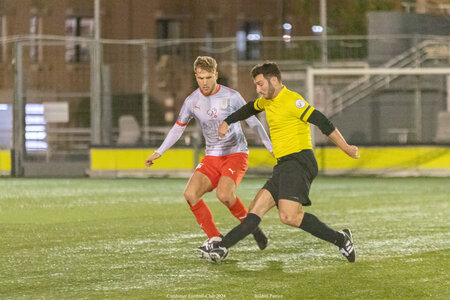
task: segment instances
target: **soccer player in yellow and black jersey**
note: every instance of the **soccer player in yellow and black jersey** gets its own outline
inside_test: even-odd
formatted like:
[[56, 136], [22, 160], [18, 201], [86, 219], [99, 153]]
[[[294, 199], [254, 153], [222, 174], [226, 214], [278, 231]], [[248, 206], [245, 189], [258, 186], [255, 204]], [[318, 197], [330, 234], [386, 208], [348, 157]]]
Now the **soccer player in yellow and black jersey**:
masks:
[[269, 62], [256, 66], [252, 70], [252, 75], [257, 92], [262, 96], [254, 101], [248, 103], [230, 115], [223, 121], [218, 130], [219, 136], [224, 136], [230, 124], [247, 118], [265, 110], [273, 146], [273, 153], [277, 161], [271, 177], [257, 194], [250, 206], [248, 215], [242, 223], [233, 229], [218, 243], [214, 244], [209, 252], [210, 259], [214, 261], [223, 260], [228, 254], [228, 249], [253, 231], [259, 224], [263, 216], [276, 205], [278, 209], [281, 222], [294, 227], [298, 227], [312, 235], [336, 245], [349, 262], [355, 262], [356, 254], [350, 230], [335, 231], [322, 222], [315, 216], [303, 211], [303, 206], [311, 205], [309, 194], [311, 184], [318, 172], [318, 166], [312, 148], [311, 135], [309, 123], [316, 125], [325, 134], [346, 154], [355, 159], [359, 158], [358, 148], [348, 144], [338, 130], [323, 114], [308, 103], [298, 94], [286, 88], [281, 81], [281, 73], [276, 63]]

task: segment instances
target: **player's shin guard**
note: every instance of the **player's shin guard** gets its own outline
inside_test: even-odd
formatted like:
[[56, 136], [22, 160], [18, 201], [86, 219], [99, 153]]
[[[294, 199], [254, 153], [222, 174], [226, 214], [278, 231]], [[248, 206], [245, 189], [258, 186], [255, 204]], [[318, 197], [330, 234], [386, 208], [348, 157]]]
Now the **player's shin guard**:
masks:
[[341, 247], [344, 241], [343, 235], [334, 230], [330, 228], [325, 224], [320, 221], [317, 217], [313, 215], [308, 213], [304, 213], [303, 219], [299, 227], [303, 230], [311, 234], [316, 237], [334, 244]]
[[193, 206], [190, 207], [191, 210], [196, 218], [196, 219], [198, 223], [209, 238], [217, 236], [220, 236], [220, 233], [217, 228], [213, 220], [213, 217], [211, 212], [209, 208], [206, 204], [203, 199]]
[[237, 226], [230, 231], [222, 240], [219, 244], [222, 247], [230, 248], [231, 247], [251, 233], [255, 230], [261, 221], [261, 218], [255, 214], [249, 213], [245, 219]]
[[236, 201], [234, 205], [230, 207], [229, 208], [230, 212], [240, 221], [242, 222], [245, 218], [246, 217], [248, 212], [246, 208], [242, 202], [238, 197], [236, 197]]

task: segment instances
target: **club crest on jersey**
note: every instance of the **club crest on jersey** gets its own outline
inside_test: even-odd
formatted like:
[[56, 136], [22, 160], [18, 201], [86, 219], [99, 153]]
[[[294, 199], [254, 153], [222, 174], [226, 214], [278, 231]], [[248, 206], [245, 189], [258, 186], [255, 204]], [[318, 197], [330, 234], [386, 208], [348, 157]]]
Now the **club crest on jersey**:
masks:
[[212, 108], [207, 110], [207, 115], [211, 117], [212, 118], [217, 118], [217, 110], [216, 108]]
[[225, 99], [220, 99], [220, 108], [222, 109], [226, 109], [228, 106], [228, 99], [224, 98]]
[[302, 99], [297, 99], [295, 103], [296, 107], [300, 108], [299, 109], [303, 108], [306, 104]]

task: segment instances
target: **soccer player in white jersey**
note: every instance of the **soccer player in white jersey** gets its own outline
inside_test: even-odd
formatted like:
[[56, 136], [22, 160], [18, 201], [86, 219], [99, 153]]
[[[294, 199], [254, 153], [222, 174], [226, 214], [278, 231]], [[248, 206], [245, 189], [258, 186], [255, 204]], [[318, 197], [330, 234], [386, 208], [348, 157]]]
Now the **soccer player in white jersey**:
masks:
[[[204, 56], [198, 56], [194, 63], [194, 72], [199, 88], [186, 98], [176, 122], [159, 148], [145, 162], [147, 167], [152, 166], [154, 162], [180, 138], [190, 120], [194, 117], [201, 126], [206, 145], [206, 154], [187, 183], [184, 195], [197, 221], [210, 240], [221, 235], [214, 222], [212, 214], [202, 197], [206, 193], [216, 189], [216, 195], [219, 200], [228, 207], [231, 213], [240, 221], [246, 218], [247, 212], [246, 208], [234, 192], [241, 181], [248, 167], [248, 149], [245, 137], [239, 122], [233, 124], [223, 138], [219, 138], [217, 134], [218, 127], [226, 117], [247, 103], [237, 91], [217, 83], [218, 74], [216, 61], [212, 57]], [[269, 152], [273, 152], [271, 142], [261, 123], [254, 116], [246, 120], [247, 124], [256, 132]], [[260, 249], [266, 249], [268, 238], [258, 226], [252, 233]], [[199, 247], [200, 252], [204, 252], [204, 247]]]

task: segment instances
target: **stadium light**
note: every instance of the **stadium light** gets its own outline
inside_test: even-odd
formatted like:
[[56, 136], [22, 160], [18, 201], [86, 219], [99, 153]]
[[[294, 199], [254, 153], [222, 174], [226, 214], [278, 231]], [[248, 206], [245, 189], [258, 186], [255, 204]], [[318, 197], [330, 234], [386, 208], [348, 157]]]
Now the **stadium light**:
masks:
[[48, 148], [48, 144], [46, 142], [42, 141], [41, 141], [30, 140], [25, 142], [26, 148], [28, 150], [44, 150]]
[[293, 28], [292, 24], [288, 23], [284, 23], [283, 26], [284, 32], [283, 36], [283, 40], [287, 43], [291, 41], [291, 38], [292, 26]]
[[46, 132], [26, 132], [25, 135], [26, 140], [43, 140], [45, 139], [47, 135]]
[[323, 27], [319, 25], [316, 25], [312, 26], [312, 32], [317, 33], [322, 33], [323, 31]]
[[26, 126], [25, 127], [25, 131], [28, 132], [44, 132], [46, 130], [44, 125], [28, 125]]
[[292, 28], [292, 24], [288, 23], [284, 23], [283, 25], [283, 29], [286, 30], [291, 30]]
[[38, 125], [46, 124], [43, 116], [35, 115], [27, 115], [25, 118], [25, 124], [29, 124]]
[[261, 39], [261, 35], [257, 33], [249, 33], [247, 36], [247, 40], [252, 41], [256, 41]]
[[283, 36], [283, 40], [286, 42], [290, 42], [291, 40], [291, 35], [286, 34], [284, 35]]
[[28, 114], [35, 114], [42, 115], [44, 112], [44, 106], [41, 104], [26, 104], [25, 109], [25, 113]]

